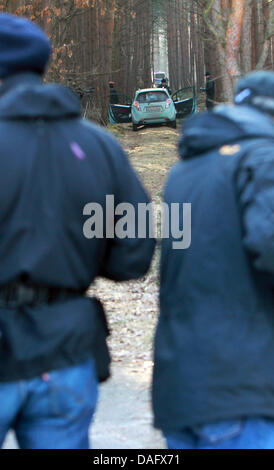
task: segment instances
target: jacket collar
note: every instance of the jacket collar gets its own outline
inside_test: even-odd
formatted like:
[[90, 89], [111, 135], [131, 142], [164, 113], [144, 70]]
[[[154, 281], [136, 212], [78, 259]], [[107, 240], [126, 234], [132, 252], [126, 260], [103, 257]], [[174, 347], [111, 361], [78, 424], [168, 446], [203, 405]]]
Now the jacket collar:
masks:
[[241, 106], [223, 105], [216, 107], [212, 112], [199, 113], [189, 118], [184, 125], [184, 130], [179, 143], [179, 151], [181, 158], [186, 159], [203, 156], [206, 153], [224, 145], [233, 144], [245, 139], [261, 138], [274, 139], [274, 122], [271, 117], [251, 106]]
[[0, 88], [0, 119], [56, 119], [75, 118], [81, 116], [81, 111], [80, 100], [71, 89], [59, 84], [44, 84], [41, 76], [32, 72], [30, 73], [22, 73], [12, 76], [5, 80]]
[[42, 84], [42, 76], [36, 73], [30, 72], [23, 72], [16, 74], [9, 77], [5, 79], [0, 87], [0, 97], [4, 96], [7, 93], [18, 86], [24, 84], [30, 84], [37, 85]]

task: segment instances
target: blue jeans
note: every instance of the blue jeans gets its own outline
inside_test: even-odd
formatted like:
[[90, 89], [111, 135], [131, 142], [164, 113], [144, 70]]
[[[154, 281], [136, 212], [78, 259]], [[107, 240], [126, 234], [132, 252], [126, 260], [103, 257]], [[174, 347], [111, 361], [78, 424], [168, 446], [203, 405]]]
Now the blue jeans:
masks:
[[89, 449], [88, 431], [96, 406], [98, 391], [98, 385], [93, 361], [92, 359], [78, 365], [46, 373], [42, 376], [29, 380], [11, 383], [0, 383], [0, 448], [9, 429], [14, 429], [20, 448], [27, 449]]
[[164, 433], [167, 443], [169, 449], [274, 449], [274, 419], [254, 418], [246, 418], [248, 419], [234, 420], [208, 424], [191, 428], [186, 428], [182, 431], [168, 432]]

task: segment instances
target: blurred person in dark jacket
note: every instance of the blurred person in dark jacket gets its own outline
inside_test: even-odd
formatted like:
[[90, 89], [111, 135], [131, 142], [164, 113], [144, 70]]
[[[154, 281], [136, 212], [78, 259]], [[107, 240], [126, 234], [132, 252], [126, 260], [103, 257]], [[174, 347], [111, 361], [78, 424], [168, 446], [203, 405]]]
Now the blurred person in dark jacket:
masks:
[[171, 96], [171, 90], [167, 83], [167, 79], [163, 78], [161, 81], [161, 85], [158, 86], [158, 88], [165, 88]]
[[162, 246], [161, 271], [160, 315], [155, 342], [153, 401], [156, 427], [163, 429], [169, 448], [274, 448], [274, 379], [273, 368], [274, 346], [274, 72], [261, 71], [248, 75], [238, 82], [235, 97], [235, 105], [219, 106], [211, 113], [202, 113], [189, 119], [185, 125], [179, 148], [181, 161], [171, 170], [165, 192], [165, 201], [168, 205], [185, 202], [192, 204], [191, 247], [185, 250], [172, 249], [173, 237], [164, 239]]
[[207, 110], [211, 110], [214, 106], [215, 88], [215, 84], [214, 80], [211, 76], [209, 72], [206, 72], [205, 77], [206, 81], [206, 85], [205, 88], [200, 88], [200, 91], [202, 91], [206, 93], [206, 106]]
[[88, 430], [96, 407], [98, 382], [108, 378], [110, 359], [106, 343], [108, 330], [103, 309], [97, 298], [88, 298], [85, 294], [95, 277], [100, 275], [116, 281], [135, 279], [145, 274], [149, 267], [154, 247], [153, 239], [106, 237], [106, 227], [114, 222], [112, 217], [105, 223], [103, 237], [84, 237], [85, 208], [88, 203], [92, 203], [105, 213], [106, 195], [113, 195], [116, 204], [128, 201], [135, 209], [138, 203], [147, 203], [149, 199], [119, 144], [111, 135], [97, 126], [82, 120], [79, 99], [70, 89], [57, 85], [43, 85], [42, 78], [51, 50], [48, 38], [37, 26], [26, 20], [6, 14], [0, 14], [0, 78], [3, 82], [0, 88], [0, 235], [0, 447], [9, 429], [14, 429], [20, 448], [85, 448], [89, 447]]
[[119, 104], [119, 100], [117, 92], [114, 87], [115, 83], [112, 81], [110, 81], [109, 84], [110, 100], [110, 104]]

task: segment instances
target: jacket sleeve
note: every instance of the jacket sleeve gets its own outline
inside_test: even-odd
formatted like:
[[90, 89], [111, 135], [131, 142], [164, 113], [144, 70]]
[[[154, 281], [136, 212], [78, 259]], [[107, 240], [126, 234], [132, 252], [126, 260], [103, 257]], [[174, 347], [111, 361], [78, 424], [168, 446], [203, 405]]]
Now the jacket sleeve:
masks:
[[[131, 166], [126, 155], [118, 143], [114, 138], [110, 137], [105, 143], [105, 151], [109, 152], [109, 161], [111, 162], [114, 181], [116, 190], [114, 195], [115, 201], [115, 209], [118, 209], [120, 204], [126, 204], [126, 206], [120, 206], [119, 215], [115, 215], [114, 222], [114, 238], [107, 238], [107, 245], [106, 256], [102, 264], [100, 275], [116, 281], [121, 281], [135, 279], [145, 275], [149, 268], [155, 248], [155, 240], [152, 234], [149, 234], [148, 211], [145, 217], [145, 222], [139, 212], [140, 203], [143, 207], [150, 203], [150, 199], [144, 189], [135, 172]], [[146, 234], [140, 235], [139, 228], [143, 229], [146, 221]], [[122, 219], [128, 213], [127, 225], [123, 225]], [[129, 230], [129, 236], [124, 236], [124, 229]], [[116, 235], [120, 228], [122, 232], [122, 236]]]
[[238, 185], [240, 193], [240, 202], [243, 213], [243, 224], [244, 236], [243, 241], [246, 248], [251, 254], [253, 258], [255, 267], [259, 270], [271, 273], [274, 284], [274, 150], [273, 141], [268, 145], [264, 145], [255, 149], [245, 160], [238, 176]]

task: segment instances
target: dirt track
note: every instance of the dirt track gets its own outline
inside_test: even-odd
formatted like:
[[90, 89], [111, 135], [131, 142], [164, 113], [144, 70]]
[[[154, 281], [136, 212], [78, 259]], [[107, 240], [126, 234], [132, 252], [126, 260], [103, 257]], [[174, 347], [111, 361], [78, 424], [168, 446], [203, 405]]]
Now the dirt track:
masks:
[[[148, 275], [143, 280], [123, 283], [115, 283], [98, 278], [94, 287], [97, 294], [104, 304], [112, 331], [112, 335], [109, 343], [113, 360], [113, 368], [112, 379], [105, 384], [101, 386], [100, 401], [96, 415], [95, 423], [92, 427], [92, 447], [99, 449], [127, 449], [164, 448], [164, 443], [160, 433], [154, 430], [152, 426], [152, 414], [150, 404], [150, 390], [152, 366], [152, 343], [158, 312], [158, 268], [159, 250], [157, 250], [152, 267]], [[152, 197], [155, 203], [160, 203], [164, 182], [170, 167], [177, 161], [177, 143], [179, 131], [164, 127], [153, 127], [140, 130], [136, 133], [131, 131], [131, 124], [113, 126], [112, 130], [118, 138], [128, 153], [131, 161]], [[15, 448], [14, 438], [10, 435], [6, 443], [6, 448]]]
[[[113, 379], [103, 387], [101, 399], [102, 410], [98, 410], [97, 419], [93, 428], [93, 446], [101, 449], [108, 438], [112, 448], [163, 448], [165, 444], [160, 434], [152, 428], [152, 416], [150, 402], [150, 391], [152, 367], [152, 344], [158, 312], [158, 274], [159, 250], [157, 250], [150, 272], [143, 280], [116, 284], [100, 279], [96, 282], [96, 290], [104, 304], [109, 318], [112, 334], [110, 344], [113, 360]], [[137, 132], [132, 132], [131, 125], [116, 126], [114, 130], [129, 155], [131, 162], [151, 195], [155, 203], [160, 203], [165, 180], [170, 168], [177, 160], [177, 142], [180, 131], [160, 126], [142, 129]], [[111, 396], [115, 401], [115, 405], [111, 406], [109, 400]], [[104, 414], [104, 405], [107, 410]]]

